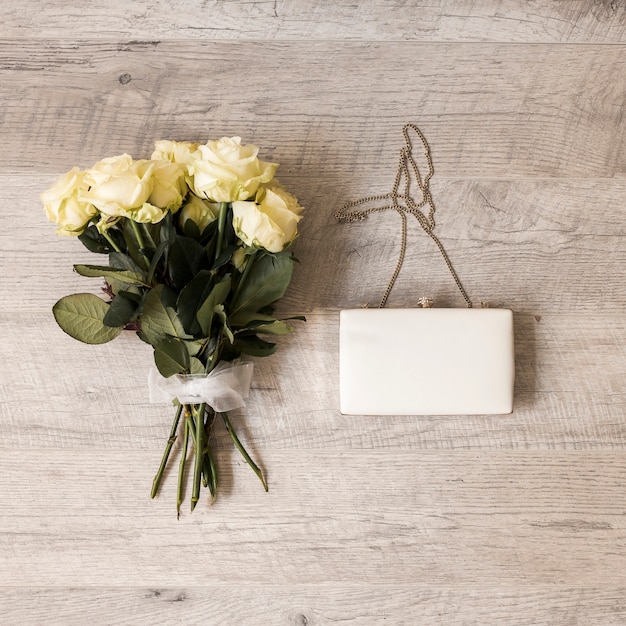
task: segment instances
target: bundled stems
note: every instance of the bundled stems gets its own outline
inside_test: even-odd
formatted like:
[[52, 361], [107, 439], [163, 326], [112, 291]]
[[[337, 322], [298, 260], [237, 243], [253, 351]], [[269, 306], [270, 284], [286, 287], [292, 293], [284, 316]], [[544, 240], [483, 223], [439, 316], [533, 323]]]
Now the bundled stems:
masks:
[[[177, 512], [179, 517], [183, 496], [184, 474], [189, 441], [191, 437], [195, 452], [191, 502], [191, 512], [195, 509], [200, 497], [201, 484], [209, 488], [212, 498], [216, 498], [217, 488], [217, 469], [210, 451], [209, 444], [210, 433], [206, 430], [212, 425], [217, 413], [205, 403], [190, 405], [179, 405], [168, 441], [158, 472], [154, 479], [151, 493], [151, 497], [155, 497], [174, 442], [176, 438], [176, 430], [179, 424], [181, 412], [184, 416], [184, 434], [182, 450], [182, 456], [179, 467], [177, 494]], [[244, 459], [260, 480], [267, 493], [268, 486], [261, 470], [254, 462], [238, 438], [226, 412], [222, 412], [221, 415], [228, 433], [236, 447]], [[221, 351], [221, 336], [220, 342], [207, 362], [204, 373], [209, 374], [218, 363]], [[245, 280], [246, 275], [245, 271], [241, 280]], [[250, 259], [247, 269], [250, 267], [252, 259]], [[205, 422], [205, 416], [208, 412], [208, 418]]]
[[[151, 495], [152, 499], [157, 495], [162, 477], [168, 462], [173, 445], [177, 438], [176, 432], [179, 427], [181, 415], [183, 416], [183, 435], [182, 454], [179, 464], [179, 470], [177, 488], [177, 512], [180, 517], [180, 509], [183, 499], [184, 482], [188, 448], [190, 439], [193, 444], [195, 456], [194, 460], [193, 487], [191, 501], [191, 511], [194, 510], [200, 498], [200, 485], [208, 487], [212, 498], [216, 497], [218, 484], [217, 469], [209, 445], [210, 432], [208, 430], [212, 424], [217, 414], [204, 403], [197, 405], [179, 405], [175, 417], [159, 469], [153, 481]], [[254, 462], [238, 438], [226, 412], [220, 413], [228, 433], [237, 449], [260, 480], [267, 493], [268, 486], [261, 470]], [[205, 415], [209, 416], [205, 422]]]

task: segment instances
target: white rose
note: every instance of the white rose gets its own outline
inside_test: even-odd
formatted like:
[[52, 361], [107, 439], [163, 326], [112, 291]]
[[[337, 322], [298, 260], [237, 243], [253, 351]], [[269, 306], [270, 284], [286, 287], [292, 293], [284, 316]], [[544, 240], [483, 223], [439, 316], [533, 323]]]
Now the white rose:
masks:
[[168, 211], [148, 203], [153, 190], [152, 174], [156, 164], [152, 161], [143, 160], [134, 161], [128, 154], [102, 159], [86, 172], [85, 181], [90, 189], [79, 193], [79, 199], [92, 204], [103, 214], [113, 217], [126, 217], [138, 222], [159, 222]]
[[79, 200], [78, 194], [88, 188], [84, 181], [85, 175], [78, 167], [74, 168], [57, 179], [51, 188], [39, 195], [41, 200], [48, 220], [54, 222], [58, 225], [57, 234], [76, 236], [81, 234], [92, 217], [96, 215], [98, 211], [92, 204]]
[[180, 213], [180, 225], [182, 229], [188, 220], [193, 221], [198, 227], [201, 234], [207, 226], [217, 218], [219, 211], [219, 205], [203, 200], [192, 194], [191, 194], [185, 203]]
[[152, 160], [164, 160], [174, 163], [187, 164], [191, 162], [191, 153], [197, 150], [200, 144], [187, 142], [179, 142], [167, 140], [160, 140], [155, 142], [155, 149], [151, 157]]
[[185, 181], [186, 169], [182, 164], [165, 161], [154, 161], [154, 168], [152, 172], [152, 191], [148, 199], [150, 204], [175, 213], [179, 209], [188, 190], [187, 182]]
[[273, 177], [278, 164], [260, 161], [257, 157], [258, 149], [255, 145], [241, 145], [240, 137], [231, 137], [209, 142], [205, 145], [201, 145], [191, 156], [192, 160], [189, 166], [189, 173], [192, 178], [192, 188], [198, 196], [216, 202], [229, 202], [245, 200], [254, 196], [260, 184], [269, 182]]
[[263, 248], [270, 252], [279, 252], [289, 245], [295, 238], [297, 234], [297, 227], [303, 209], [292, 194], [288, 193], [276, 180], [275, 181], [264, 189], [260, 203], [239, 201], [232, 203], [233, 211], [233, 226], [238, 237], [247, 245]]

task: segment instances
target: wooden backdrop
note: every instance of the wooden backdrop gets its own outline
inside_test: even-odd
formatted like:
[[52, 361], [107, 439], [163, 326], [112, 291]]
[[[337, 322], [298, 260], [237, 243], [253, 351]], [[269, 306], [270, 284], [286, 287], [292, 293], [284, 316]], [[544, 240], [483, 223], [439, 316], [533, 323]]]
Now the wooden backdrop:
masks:
[[[146, 0], [105, 3], [4, 1], [0, 7], [0, 251], [0, 400], [0, 622], [8, 624], [442, 624], [625, 624], [626, 584], [626, 217], [626, 10], [623, 0], [420, 2]], [[77, 241], [57, 237], [44, 217], [37, 195], [63, 172], [124, 151], [146, 159], [155, 139], [204, 140], [234, 134], [262, 147], [262, 157], [280, 162], [279, 177], [307, 208], [296, 250], [301, 261], [282, 309], [308, 318], [271, 359], [259, 361], [249, 406], [234, 417], [241, 436], [268, 474], [268, 495], [221, 431], [216, 434], [224, 490], [216, 503], [176, 519], [174, 473], [155, 502], [148, 493], [171, 423], [171, 408], [147, 403], [146, 379], [151, 351], [131, 334], [95, 349], [73, 341], [56, 326], [49, 308], [63, 294], [99, 289], [99, 284], [72, 273], [72, 264], [92, 259]], [[338, 309], [377, 302], [397, 256], [399, 219], [380, 215], [360, 225], [337, 225], [332, 214], [346, 200], [390, 189], [404, 122], [418, 123], [430, 141], [436, 172], [432, 185], [440, 235], [472, 297], [515, 310], [516, 410], [509, 416], [347, 417], [338, 412]], [[463, 304], [435, 248], [414, 225], [406, 265], [389, 304], [410, 307], [425, 293], [445, 307]]]

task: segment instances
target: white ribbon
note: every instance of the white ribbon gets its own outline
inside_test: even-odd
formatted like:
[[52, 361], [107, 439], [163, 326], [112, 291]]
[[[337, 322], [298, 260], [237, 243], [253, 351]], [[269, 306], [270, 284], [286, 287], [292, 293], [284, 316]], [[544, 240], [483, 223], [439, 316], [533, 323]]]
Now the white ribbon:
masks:
[[235, 362], [221, 362], [207, 375], [177, 375], [167, 378], [163, 377], [156, 368], [152, 368], [149, 373], [149, 397], [151, 403], [171, 402], [176, 397], [181, 404], [195, 404], [206, 403], [217, 412], [224, 412], [243, 407], [248, 396], [254, 367], [252, 362]]

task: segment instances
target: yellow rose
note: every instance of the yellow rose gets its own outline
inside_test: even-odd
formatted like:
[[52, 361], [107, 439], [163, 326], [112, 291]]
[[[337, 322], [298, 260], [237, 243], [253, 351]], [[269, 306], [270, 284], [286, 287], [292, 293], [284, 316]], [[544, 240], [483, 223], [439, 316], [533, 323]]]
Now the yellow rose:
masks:
[[188, 167], [194, 192], [200, 197], [216, 202], [229, 202], [245, 200], [254, 196], [260, 184], [269, 182], [273, 177], [278, 164], [260, 161], [257, 157], [258, 149], [255, 145], [241, 145], [240, 137], [231, 137], [209, 142], [201, 146], [191, 154], [191, 162]]
[[159, 222], [165, 215], [167, 210], [147, 203], [153, 191], [152, 173], [156, 166], [156, 162], [144, 160], [134, 161], [128, 154], [102, 159], [86, 172], [85, 182], [90, 188], [79, 193], [79, 200], [93, 204], [102, 213], [111, 217], [126, 217], [138, 222]]
[[92, 204], [79, 200], [79, 193], [88, 187], [84, 181], [85, 172], [81, 171], [77, 166], [70, 171], [58, 178], [50, 189], [40, 194], [41, 199], [48, 220], [54, 222], [58, 225], [57, 234], [75, 236], [80, 235], [84, 230], [90, 219], [97, 214], [97, 210]]
[[148, 161], [134, 161], [128, 154], [107, 158], [100, 161], [86, 172], [85, 182], [90, 186], [89, 190], [82, 193], [82, 197], [96, 206], [101, 212], [111, 216], [126, 216], [129, 211], [140, 209], [148, 199], [152, 191], [152, 182], [151, 178], [155, 163]]
[[167, 140], [160, 140], [155, 142], [155, 149], [151, 157], [152, 160], [164, 160], [174, 163], [187, 164], [191, 162], [191, 153], [198, 149], [200, 144], [187, 142], [179, 142]]
[[148, 199], [149, 204], [174, 212], [179, 209], [188, 190], [187, 182], [185, 181], [186, 169], [182, 164], [165, 161], [155, 161], [152, 173], [152, 191]]
[[201, 234], [207, 226], [216, 219], [219, 213], [219, 205], [203, 200], [192, 194], [191, 193], [180, 213], [180, 225], [182, 229], [188, 220], [193, 221], [198, 227]]
[[295, 238], [297, 234], [297, 225], [301, 218], [300, 214], [303, 209], [292, 194], [288, 193], [276, 180], [263, 189], [261, 203], [236, 201], [232, 203], [233, 211], [233, 226], [238, 237], [247, 245], [263, 248], [270, 252], [279, 252], [289, 245]]

